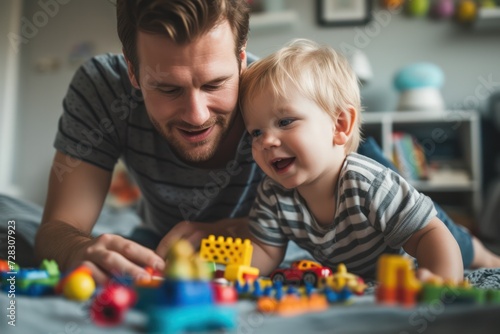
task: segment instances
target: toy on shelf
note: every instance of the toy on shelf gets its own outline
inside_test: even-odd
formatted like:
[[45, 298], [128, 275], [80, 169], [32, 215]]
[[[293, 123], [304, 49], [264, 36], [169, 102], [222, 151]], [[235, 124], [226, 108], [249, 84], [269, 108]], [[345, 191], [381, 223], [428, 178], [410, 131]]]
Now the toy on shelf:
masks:
[[444, 74], [440, 67], [431, 63], [416, 63], [404, 67], [397, 72], [394, 79], [394, 86], [400, 93], [399, 102], [397, 107], [397, 111], [444, 111], [445, 105], [440, 90], [444, 82]]
[[313, 286], [317, 285], [319, 279], [329, 277], [332, 273], [330, 268], [322, 266], [322, 265], [316, 262], [308, 260], [299, 260], [292, 263], [290, 268], [279, 268], [275, 270], [271, 273], [270, 277], [273, 282], [281, 282], [284, 284], [310, 284]]
[[428, 12], [430, 4], [430, 0], [412, 0], [407, 2], [406, 1], [406, 5], [405, 9], [407, 14], [411, 16], [420, 17], [425, 16]]
[[477, 16], [477, 5], [475, 1], [471, 0], [460, 0], [458, 4], [457, 3], [456, 14], [456, 18], [458, 22], [463, 24], [467, 24], [471, 23], [475, 21]]
[[430, 16], [433, 18], [438, 19], [442, 19], [449, 18], [453, 16], [455, 7], [454, 0], [436, 0], [438, 1], [434, 1], [431, 5]]
[[228, 281], [233, 282], [238, 281], [243, 282], [247, 280], [256, 280], [259, 274], [259, 269], [250, 266], [253, 252], [253, 246], [248, 238], [243, 241], [239, 238], [234, 239], [230, 237], [226, 239], [220, 235], [217, 239], [214, 235], [210, 235], [209, 237], [202, 240], [200, 250], [200, 257], [204, 260], [226, 265], [224, 276]]
[[380, 2], [380, 6], [384, 9], [392, 10], [396, 10], [402, 7], [404, 3], [404, 0], [381, 0]]

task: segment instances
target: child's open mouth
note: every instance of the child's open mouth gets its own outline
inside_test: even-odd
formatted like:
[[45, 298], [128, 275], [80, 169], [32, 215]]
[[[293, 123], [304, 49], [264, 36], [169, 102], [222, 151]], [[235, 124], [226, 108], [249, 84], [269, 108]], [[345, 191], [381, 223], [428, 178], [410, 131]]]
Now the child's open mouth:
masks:
[[272, 163], [271, 163], [273, 167], [278, 173], [282, 173], [287, 171], [290, 166], [292, 165], [295, 160], [295, 158], [282, 158], [274, 160]]

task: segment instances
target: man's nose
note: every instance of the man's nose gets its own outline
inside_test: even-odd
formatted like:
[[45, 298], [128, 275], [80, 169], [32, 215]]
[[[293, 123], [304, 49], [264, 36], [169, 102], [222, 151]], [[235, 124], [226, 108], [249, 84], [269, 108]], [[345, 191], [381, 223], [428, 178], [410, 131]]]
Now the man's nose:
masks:
[[202, 92], [197, 90], [189, 93], [187, 97], [187, 102], [186, 109], [183, 115], [183, 120], [188, 123], [194, 126], [201, 126], [207, 122], [210, 118], [210, 112], [208, 107], [206, 98]]

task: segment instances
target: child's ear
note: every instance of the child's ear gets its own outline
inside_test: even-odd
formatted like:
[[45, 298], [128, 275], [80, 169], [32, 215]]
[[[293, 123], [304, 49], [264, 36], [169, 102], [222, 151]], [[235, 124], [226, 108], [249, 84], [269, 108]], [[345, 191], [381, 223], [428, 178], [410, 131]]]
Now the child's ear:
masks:
[[349, 107], [349, 108], [345, 110], [341, 110], [338, 116], [334, 125], [335, 126], [334, 133], [333, 143], [336, 145], [345, 145], [350, 137], [352, 133], [355, 126], [357, 126], [357, 112], [353, 107]]

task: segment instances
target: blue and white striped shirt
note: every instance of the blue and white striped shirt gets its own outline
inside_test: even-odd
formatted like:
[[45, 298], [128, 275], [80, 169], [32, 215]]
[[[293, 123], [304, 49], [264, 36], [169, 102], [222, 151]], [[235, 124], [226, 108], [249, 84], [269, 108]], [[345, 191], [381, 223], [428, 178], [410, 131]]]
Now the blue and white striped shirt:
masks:
[[324, 265], [334, 268], [340, 263], [344, 263], [350, 272], [368, 277], [374, 277], [377, 259], [383, 253], [403, 253], [402, 246], [412, 234], [421, 229], [437, 214], [432, 201], [426, 196], [417, 191], [399, 175], [369, 158], [354, 153], [347, 156], [340, 174], [336, 188], [335, 218], [329, 226], [319, 225], [308, 209], [305, 201], [296, 190], [284, 188], [270, 178], [266, 178], [259, 187], [257, 197], [250, 213], [250, 230], [256, 238], [267, 244], [278, 246], [285, 246], [289, 240], [293, 240], [301, 247], [310, 252], [313, 257]]

